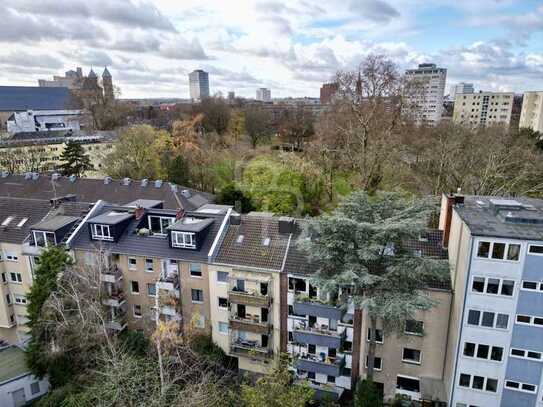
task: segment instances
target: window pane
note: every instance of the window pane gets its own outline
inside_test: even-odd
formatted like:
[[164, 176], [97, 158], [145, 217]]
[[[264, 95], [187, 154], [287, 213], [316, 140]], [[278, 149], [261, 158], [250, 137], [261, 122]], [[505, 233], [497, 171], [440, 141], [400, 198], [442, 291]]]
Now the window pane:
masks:
[[459, 382], [459, 386], [465, 387], [469, 387], [470, 383], [470, 375], [465, 374], [461, 374], [460, 377]]
[[486, 390], [492, 392], [497, 392], [497, 380], [495, 379], [488, 378], [487, 381], [486, 386]]
[[473, 357], [475, 353], [475, 344], [473, 343], [466, 342], [464, 346], [464, 355], [467, 356]]
[[499, 282], [500, 282], [499, 279], [495, 279], [489, 278], [488, 280], [486, 292], [490, 294], [498, 294]]
[[511, 355], [515, 356], [524, 357], [525, 353], [525, 351], [520, 349], [511, 349]]
[[522, 286], [525, 290], [526, 289], [536, 290], [537, 288], [538, 283], [537, 282], [527, 281], [523, 281]]
[[526, 391], [533, 392], [535, 392], [536, 388], [536, 386], [531, 384], [522, 384], [522, 389]]
[[538, 254], [543, 254], [543, 246], [531, 245], [530, 245], [529, 249], [529, 253]]
[[503, 356], [503, 348], [495, 346], [492, 347], [491, 356], [491, 360], [497, 361], [501, 361]]
[[517, 317], [516, 319], [518, 323], [530, 323], [531, 319], [529, 316], [521, 315], [517, 315]]
[[473, 381], [472, 388], [482, 390], [484, 387], [484, 377], [478, 376], [473, 376]]
[[154, 283], [149, 283], [147, 284], [148, 290], [148, 295], [151, 296], [155, 296], [156, 294], [156, 284]]
[[533, 322], [536, 325], [543, 325], [543, 318], [534, 317]]
[[513, 295], [514, 287], [514, 281], [510, 280], [503, 280], [502, 283], [501, 293], [502, 295], [511, 296]]
[[505, 250], [505, 243], [495, 243], [493, 244], [492, 253], [492, 258], [495, 259], [502, 259], [504, 258]]
[[474, 310], [469, 310], [468, 317], [468, 324], [473, 325], [479, 325], [480, 313], [480, 311]]
[[423, 323], [422, 321], [412, 320], [407, 320], [406, 323], [405, 332], [409, 333], [422, 334], [423, 332]]
[[509, 316], [506, 314], [499, 314], [497, 315], [496, 324], [496, 328], [505, 329], [507, 329], [508, 325], [508, 320]]
[[472, 290], [476, 292], [482, 293], [484, 292], [485, 278], [479, 277], [474, 277], [472, 286]]
[[512, 381], [506, 381], [506, 387], [517, 389], [520, 387], [520, 383]]
[[489, 350], [489, 346], [487, 345], [479, 344], [477, 351], [477, 357], [480, 358], [486, 359], [488, 358]]
[[537, 352], [528, 351], [527, 356], [528, 358], [537, 359], [541, 359], [541, 353]]
[[492, 312], [483, 312], [482, 320], [481, 325], [485, 327], [493, 327], [494, 323], [494, 318], [495, 314]]
[[488, 258], [490, 249], [490, 243], [488, 242], [479, 242], [477, 256], [480, 257]]
[[222, 282], [228, 282], [228, 272], [220, 271], [218, 271], [217, 274], [217, 281]]
[[508, 248], [508, 252], [507, 257], [508, 260], [519, 260], [520, 246], [519, 244], [510, 244]]

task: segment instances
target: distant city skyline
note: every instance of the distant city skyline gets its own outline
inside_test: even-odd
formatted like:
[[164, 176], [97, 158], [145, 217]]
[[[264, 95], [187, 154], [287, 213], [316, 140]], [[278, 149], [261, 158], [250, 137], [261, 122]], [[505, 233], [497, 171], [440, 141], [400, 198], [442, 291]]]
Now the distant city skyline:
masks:
[[367, 53], [387, 53], [403, 70], [416, 67], [420, 63], [432, 62], [448, 70], [446, 90], [460, 82], [473, 83], [476, 89], [491, 91], [510, 91], [543, 90], [543, 6], [539, 0], [458, 0], [453, 3], [446, 0], [364, 0], [332, 1], [316, 4], [303, 0], [294, 0], [289, 2], [238, 0], [235, 7], [219, 0], [174, 2], [167, 0], [121, 0], [117, 1], [45, 0], [37, 4], [29, 0], [7, 0], [2, 3], [3, 23], [0, 32], [0, 85], [35, 85], [38, 79], [60, 74], [74, 66], [102, 68], [107, 65], [121, 90], [121, 98], [189, 97], [188, 73], [196, 69], [208, 71], [211, 79], [210, 93], [235, 91], [238, 96], [254, 98], [257, 88], [268, 87], [275, 97], [318, 97], [321, 84], [329, 81], [337, 70], [354, 69]]

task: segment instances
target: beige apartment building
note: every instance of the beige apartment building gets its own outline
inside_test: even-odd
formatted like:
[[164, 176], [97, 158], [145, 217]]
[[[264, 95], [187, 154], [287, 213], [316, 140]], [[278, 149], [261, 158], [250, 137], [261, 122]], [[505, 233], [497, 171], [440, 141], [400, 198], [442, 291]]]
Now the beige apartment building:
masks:
[[453, 120], [455, 123], [470, 127], [485, 127], [495, 125], [500, 125], [509, 126], [511, 119], [513, 104], [514, 93], [482, 92], [476, 93], [464, 93], [456, 94], [453, 115]]
[[531, 91], [524, 93], [523, 98], [521, 114], [520, 119], [519, 128], [529, 128], [538, 132], [543, 133], [543, 91]]

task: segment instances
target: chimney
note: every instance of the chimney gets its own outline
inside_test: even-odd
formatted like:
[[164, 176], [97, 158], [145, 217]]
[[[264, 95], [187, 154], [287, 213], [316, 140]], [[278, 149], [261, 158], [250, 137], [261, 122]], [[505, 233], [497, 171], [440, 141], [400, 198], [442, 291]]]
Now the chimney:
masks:
[[448, 248], [453, 208], [455, 204], [464, 204], [464, 195], [455, 194], [451, 193], [447, 195], [442, 197], [440, 220], [440, 229], [443, 230], [442, 245], [444, 248]]
[[279, 233], [284, 234], [289, 234], [294, 232], [294, 228], [295, 222], [294, 218], [290, 217], [283, 216], [279, 218], [278, 223]]
[[138, 205], [135, 210], [134, 213], [136, 221], [137, 220], [139, 220], [144, 216], [145, 210], [142, 206]]
[[229, 220], [231, 225], [240, 225], [241, 223], [241, 215], [238, 213], [231, 213], [230, 218]]
[[185, 212], [184, 211], [182, 208], [178, 208], [176, 212], [176, 220], [179, 220], [183, 218]]
[[148, 180], [149, 179], [145, 178], [141, 180], [141, 187], [146, 187], [148, 184]]
[[108, 176], [104, 178], [104, 184], [107, 185], [111, 183], [112, 182], [112, 178]]

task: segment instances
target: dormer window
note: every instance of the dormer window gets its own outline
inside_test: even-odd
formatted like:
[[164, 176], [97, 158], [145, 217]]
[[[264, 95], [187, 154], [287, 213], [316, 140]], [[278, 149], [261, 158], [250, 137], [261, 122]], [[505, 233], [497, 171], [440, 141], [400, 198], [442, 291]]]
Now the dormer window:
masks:
[[148, 215], [148, 223], [149, 229], [152, 235], [165, 236], [167, 235], [167, 228], [175, 223], [175, 218], [171, 217], [167, 217], [154, 215]]
[[56, 241], [55, 234], [52, 232], [40, 231], [34, 230], [33, 232], [34, 244], [39, 247], [47, 247], [56, 245]]
[[92, 238], [95, 240], [100, 240], [113, 241], [113, 238], [110, 232], [110, 225], [92, 224], [91, 226]]
[[196, 247], [195, 234], [193, 233], [186, 232], [172, 231], [172, 247], [181, 248], [188, 248], [195, 249]]

